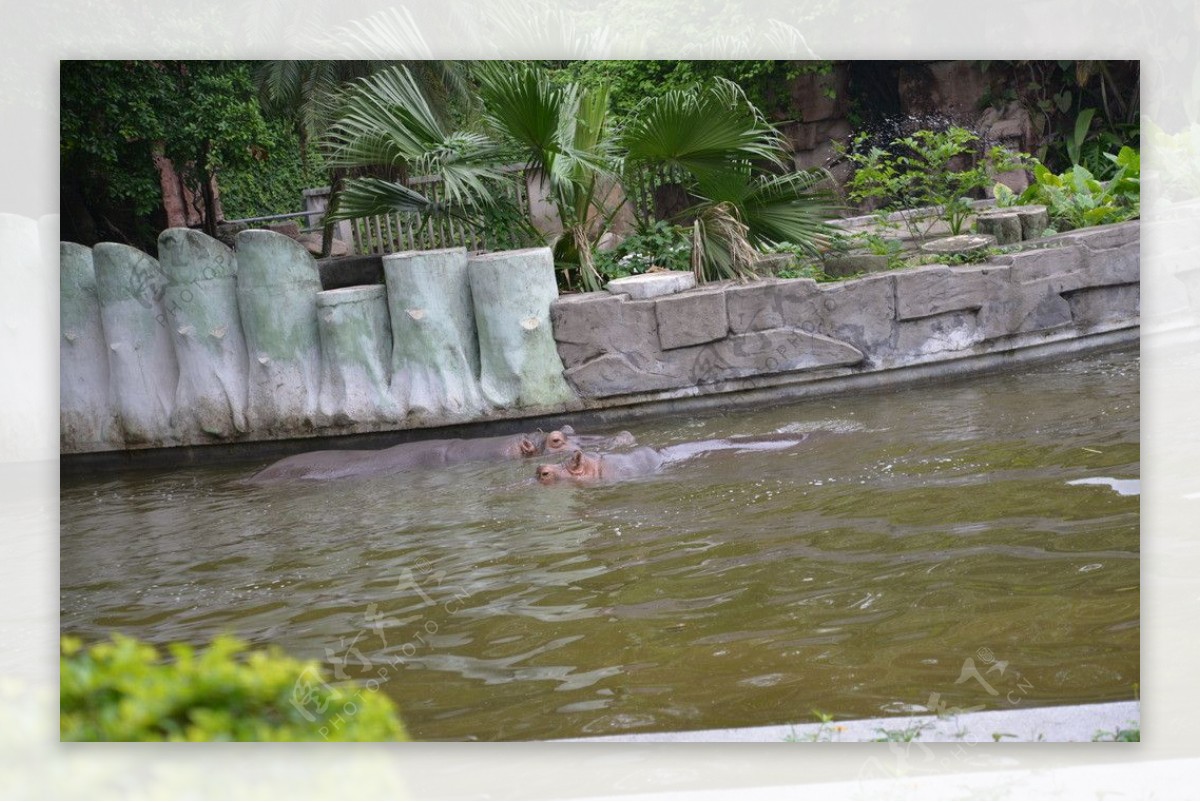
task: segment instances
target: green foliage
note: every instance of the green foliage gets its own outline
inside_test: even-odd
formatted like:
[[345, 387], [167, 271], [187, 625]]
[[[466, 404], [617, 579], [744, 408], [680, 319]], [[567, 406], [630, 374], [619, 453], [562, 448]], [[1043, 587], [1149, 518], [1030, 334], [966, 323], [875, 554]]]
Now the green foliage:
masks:
[[994, 189], [998, 206], [1041, 204], [1047, 207], [1053, 225], [1058, 231], [1119, 222], [1137, 217], [1140, 213], [1140, 156], [1133, 148], [1123, 147], [1118, 154], [1104, 154], [1115, 167], [1110, 179], [1099, 181], [1085, 166], [1077, 165], [1060, 174], [1055, 174], [1039, 162], [1033, 164], [1034, 182], [1019, 196], [999, 183]]
[[861, 231], [851, 234], [839, 232], [831, 243], [830, 252], [837, 254], [846, 254], [857, 251], [887, 257], [889, 269], [897, 269], [905, 266], [904, 249], [903, 243], [895, 237], [888, 237], [877, 231]]
[[755, 254], [771, 243], [792, 242], [815, 254], [833, 232], [823, 221], [833, 213], [829, 193], [817, 187], [829, 177], [822, 171], [791, 171], [788, 167], [784, 141], [735, 83], [719, 80], [645, 99], [634, 111], [621, 136], [627, 170], [639, 168], [668, 169], [681, 176], [682, 190], [697, 201], [680, 216], [693, 219], [693, 265], [704, 278], [741, 278], [754, 274]]
[[554, 80], [563, 83], [576, 83], [585, 87], [608, 86], [610, 97], [610, 109], [614, 117], [614, 125], [619, 126], [633, 116], [634, 109], [646, 98], [659, 97], [671, 91], [685, 90], [698, 83], [708, 83], [718, 79], [726, 79], [740, 86], [750, 102], [770, 119], [779, 120], [796, 118], [790, 95], [790, 83], [801, 75], [809, 73], [827, 74], [832, 71], [833, 61], [745, 60], [588, 60], [544, 62]]
[[[482, 211], [496, 199], [498, 182], [524, 180], [522, 176], [494, 171], [499, 160], [519, 160], [555, 209], [562, 230], [551, 235], [555, 261], [566, 288], [600, 289], [597, 258], [610, 270], [634, 269], [633, 259], [621, 267], [594, 252], [621, 207], [618, 186], [642, 186], [646, 175], [669, 176], [692, 205], [667, 223], [692, 226], [693, 264], [706, 277], [740, 276], [752, 271], [757, 248], [775, 241], [791, 241], [814, 250], [826, 235], [827, 195], [813, 189], [826, 175], [821, 171], [789, 172], [782, 139], [736, 84], [723, 80], [665, 92], [640, 102], [620, 133], [614, 130], [607, 87], [554, 80], [547, 71], [530, 62], [488, 62], [476, 67], [483, 131], [449, 132], [439, 124], [423, 100], [421, 92], [401, 67], [362, 81], [343, 99], [343, 113], [329, 129], [330, 160], [343, 167], [379, 164], [431, 172], [456, 185], [458, 203], [437, 204], [403, 183], [376, 178], [351, 178], [329, 219], [351, 218], [397, 210], [425, 214], [459, 214], [478, 224]], [[764, 173], [764, 165], [781, 171]]]
[[1132, 725], [1126, 728], [1117, 728], [1112, 731], [1105, 731], [1101, 730], [1096, 732], [1092, 739], [1093, 742], [1140, 742], [1140, 726]]
[[599, 251], [596, 255], [596, 269], [607, 280], [625, 276], [642, 274], [653, 267], [669, 270], [689, 270], [692, 245], [688, 229], [661, 220], [627, 237], [615, 248], [610, 251]]
[[[839, 145], [839, 150], [855, 167], [855, 172], [845, 186], [849, 198], [856, 202], [877, 201], [884, 211], [897, 211], [914, 238], [923, 240], [937, 220], [946, 221], [952, 234], [959, 234], [971, 210], [970, 197], [991, 184], [996, 174], [1012, 169], [1019, 163], [1019, 156], [996, 145], [981, 156], [978, 152], [979, 136], [963, 128], [953, 126], [944, 131], [920, 130], [910, 135], [894, 139], [887, 148], [867, 145], [868, 135], [863, 133], [855, 137], [849, 146]], [[933, 209], [933, 214], [923, 213], [923, 209]]]
[[222, 170], [219, 179], [222, 208], [227, 219], [237, 219], [285, 213], [302, 210], [303, 191], [327, 184], [328, 176], [321, 153], [303, 143], [290, 122], [281, 118], [266, 120], [268, 135], [261, 147], [262, 157], [239, 169]]
[[388, 741], [409, 740], [391, 702], [382, 694], [350, 685], [335, 687], [326, 684], [314, 662], [299, 662], [274, 649], [248, 651], [245, 643], [229, 637], [219, 637], [201, 653], [184, 643], [169, 644], [165, 657], [153, 646], [115, 633], [111, 639], [85, 649], [76, 638], [63, 637], [60, 658], [60, 736], [63, 741]]
[[155, 158], [158, 153], [170, 159], [185, 181], [198, 191], [213, 175], [243, 170], [268, 157], [263, 144], [273, 141], [253, 94], [247, 62], [233, 61], [63, 61], [61, 69], [61, 173], [65, 192], [80, 197], [95, 219], [108, 222], [109, 236], [127, 239], [152, 251], [159, 230], [153, 215], [161, 206], [162, 198]]
[[1015, 100], [1028, 113], [1034, 129], [1038, 160], [1055, 172], [1081, 163], [1099, 178], [1107, 178], [1111, 168], [1101, 155], [1124, 147], [1139, 148], [1139, 63], [1135, 61], [1105, 61], [1046, 60], [1026, 61], [981, 62], [984, 72], [994, 77], [993, 84], [983, 103], [1000, 106]]

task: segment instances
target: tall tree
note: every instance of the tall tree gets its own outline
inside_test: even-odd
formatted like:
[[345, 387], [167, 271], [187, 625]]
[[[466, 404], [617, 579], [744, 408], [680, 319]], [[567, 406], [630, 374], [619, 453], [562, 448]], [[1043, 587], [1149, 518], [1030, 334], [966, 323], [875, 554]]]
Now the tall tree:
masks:
[[64, 235], [90, 245], [100, 238], [116, 238], [151, 251], [163, 224], [179, 222], [178, 213], [195, 212], [206, 232], [215, 236], [219, 213], [215, 178], [220, 171], [239, 168], [265, 157], [269, 133], [251, 89], [248, 63], [233, 61], [65, 61], [61, 69], [61, 175]]

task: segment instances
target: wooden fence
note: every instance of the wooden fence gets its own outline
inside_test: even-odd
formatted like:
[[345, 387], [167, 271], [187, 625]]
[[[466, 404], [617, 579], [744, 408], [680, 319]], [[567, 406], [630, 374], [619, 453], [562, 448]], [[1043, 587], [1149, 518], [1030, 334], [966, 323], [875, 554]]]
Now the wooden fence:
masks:
[[[461, 246], [472, 252], [517, 248], [521, 245], [516, 232], [487, 230], [466, 220], [449, 216], [422, 216], [415, 213], [394, 213], [350, 220], [352, 250], [359, 254], [384, 254], [412, 250], [429, 250]], [[446, 200], [443, 182], [437, 176], [424, 176], [411, 179], [405, 184], [434, 202]], [[528, 218], [530, 207], [525, 181], [519, 178], [506, 184], [507, 200], [513, 204], [520, 214]], [[524, 169], [522, 165], [511, 165], [503, 168], [501, 172], [521, 174]]]
[[[412, 250], [428, 250], [461, 246], [472, 252], [518, 248], [523, 245], [517, 232], [511, 230], [490, 230], [459, 218], [422, 216], [415, 213], [394, 213], [350, 220], [351, 250], [359, 254], [384, 254]], [[677, 168], [658, 168], [640, 171], [629, 180], [625, 190], [632, 203], [637, 219], [644, 224], [655, 220], [655, 189], [664, 184], [682, 181], [683, 172]], [[526, 220], [530, 219], [531, 205], [522, 164], [501, 167], [501, 172], [517, 175], [517, 179], [507, 183], [505, 191], [516, 212]], [[446, 199], [442, 180], [435, 176], [423, 176], [408, 180], [407, 185], [434, 202]]]

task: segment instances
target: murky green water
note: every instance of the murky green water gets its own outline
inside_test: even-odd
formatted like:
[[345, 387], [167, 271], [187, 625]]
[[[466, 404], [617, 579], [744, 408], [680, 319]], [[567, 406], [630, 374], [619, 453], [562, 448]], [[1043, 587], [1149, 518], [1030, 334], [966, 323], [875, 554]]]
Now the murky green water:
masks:
[[1139, 449], [1138, 356], [1135, 349], [984, 378], [717, 416], [657, 420], [629, 426], [643, 445], [775, 432], [813, 432], [794, 452], [703, 455], [636, 484], [593, 488], [543, 487], [532, 482], [533, 463], [471, 466], [376, 480], [248, 489], [228, 485], [260, 464], [63, 482], [61, 516], [61, 629], [96, 639], [114, 628], [146, 639], [204, 641], [223, 631], [325, 662], [330, 671], [367, 680], [397, 701], [414, 738], [513, 740], [812, 721], [814, 709], [845, 719], [933, 709], [1001, 708], [1132, 699], [1139, 676], [1139, 495]]

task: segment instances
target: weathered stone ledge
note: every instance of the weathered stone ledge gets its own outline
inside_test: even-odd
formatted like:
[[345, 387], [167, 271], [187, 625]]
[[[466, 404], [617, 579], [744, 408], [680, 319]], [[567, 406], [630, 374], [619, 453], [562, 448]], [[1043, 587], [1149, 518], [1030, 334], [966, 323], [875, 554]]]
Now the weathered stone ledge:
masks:
[[689, 393], [716, 385], [721, 392], [734, 380], [784, 375], [873, 372], [941, 360], [1021, 348], [1042, 342], [1136, 327], [1140, 318], [1138, 221], [1063, 234], [1033, 243], [1031, 248], [967, 266], [935, 265], [876, 274], [841, 282], [820, 284], [810, 279], [769, 279], [743, 284], [724, 282], [644, 300], [603, 292], [566, 296], [555, 301], [550, 313], [566, 378], [580, 396], [588, 399], [639, 397], [670, 391]]
[[219, 441], [115, 446], [64, 456], [63, 465], [120, 466], [225, 461], [310, 450], [317, 439], [324, 445], [380, 446], [425, 437], [474, 436], [557, 425], [565, 420], [590, 428], [618, 425], [650, 415], [736, 408], [966, 376], [1093, 350], [1137, 344], [1139, 334], [1139, 225], [1137, 221], [1042, 239], [1027, 250], [998, 257], [986, 263], [960, 267], [930, 266], [823, 285], [804, 279], [715, 284], [641, 301], [607, 292], [562, 296], [548, 306], [562, 372], [575, 394], [550, 404], [522, 403], [504, 409], [412, 411], [402, 420], [331, 421], [322, 427], [240, 432]]

